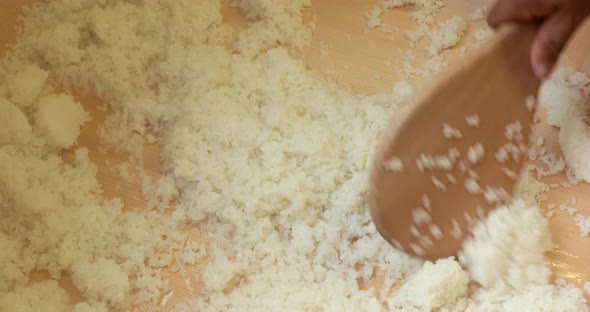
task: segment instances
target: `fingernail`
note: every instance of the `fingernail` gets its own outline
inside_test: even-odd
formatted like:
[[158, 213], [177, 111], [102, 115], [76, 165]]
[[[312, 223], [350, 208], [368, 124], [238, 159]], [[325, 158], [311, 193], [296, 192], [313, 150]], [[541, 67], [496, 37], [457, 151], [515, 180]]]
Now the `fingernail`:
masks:
[[533, 69], [535, 76], [539, 79], [544, 79], [547, 74], [548, 70], [546, 65], [542, 64], [537, 64]]

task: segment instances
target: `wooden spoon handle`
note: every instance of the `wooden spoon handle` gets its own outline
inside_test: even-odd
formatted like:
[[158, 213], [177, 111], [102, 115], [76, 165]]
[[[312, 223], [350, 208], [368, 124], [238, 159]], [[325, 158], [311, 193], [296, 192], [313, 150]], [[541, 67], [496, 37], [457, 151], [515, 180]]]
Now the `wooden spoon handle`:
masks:
[[515, 73], [519, 72], [524, 73], [532, 73], [530, 53], [533, 40], [536, 33], [537, 26], [531, 24], [507, 24], [499, 28], [496, 35], [491, 41], [488, 48], [482, 51], [483, 55], [488, 56], [493, 53], [495, 58], [489, 59], [489, 63], [503, 64], [513, 68]]
[[590, 72], [590, 19], [587, 19], [576, 31], [570, 39], [564, 50], [566, 51], [562, 54], [566, 56], [562, 58], [564, 65], [573, 67], [575, 70], [585, 72]]

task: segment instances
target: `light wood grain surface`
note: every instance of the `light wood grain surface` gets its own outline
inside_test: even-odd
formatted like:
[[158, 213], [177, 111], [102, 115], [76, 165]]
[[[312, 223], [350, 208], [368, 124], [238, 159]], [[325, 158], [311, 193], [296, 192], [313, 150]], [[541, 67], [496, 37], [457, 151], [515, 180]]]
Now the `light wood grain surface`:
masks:
[[[364, 93], [389, 92], [393, 83], [401, 79], [400, 75], [392, 68], [384, 65], [386, 59], [396, 60], [399, 56], [397, 48], [407, 48], [407, 42], [403, 36], [403, 31], [414, 27], [409, 18], [410, 10], [403, 9], [383, 14], [382, 20], [400, 28], [400, 33], [384, 34], [377, 31], [366, 33], [364, 13], [374, 5], [377, 1], [357, 0], [319, 0], [314, 2], [309, 14], [318, 18], [312, 46], [305, 50], [305, 60], [310, 68], [325, 74], [327, 78], [337, 80], [340, 84]], [[92, 96], [82, 96], [73, 90], [77, 98], [93, 116], [93, 121], [83, 129], [79, 144], [89, 148], [91, 158], [98, 166], [98, 176], [107, 196], [118, 196], [124, 199], [128, 209], [141, 209], [145, 204], [141, 198], [138, 184], [121, 181], [113, 170], [114, 165], [127, 159], [127, 155], [112, 153], [104, 154], [98, 150], [98, 141], [95, 133], [96, 125], [104, 119], [104, 112], [95, 109], [102, 101]], [[579, 238], [578, 229], [570, 216], [559, 210], [551, 221], [551, 229], [557, 248], [547, 256], [556, 277], [562, 277], [579, 285], [590, 279], [590, 238]], [[174, 290], [167, 306], [180, 302], [187, 302], [198, 294], [192, 268], [185, 268], [170, 276], [170, 290]], [[0, 47], [15, 40], [15, 21], [22, 5], [33, 0], [2, 0], [0, 4]], [[577, 207], [584, 215], [590, 215], [590, 185], [582, 184], [569, 189], [559, 188], [549, 192], [547, 202], [570, 203], [572, 195], [577, 197]], [[568, 51], [569, 62], [581, 70], [590, 72], [590, 61], [587, 56], [590, 48], [589, 32], [584, 30], [579, 32]], [[465, 14], [486, 1], [449, 0], [448, 5], [441, 14], [443, 18], [458, 13]], [[144, 169], [154, 176], [159, 175], [159, 150], [157, 145], [151, 145], [144, 148]], [[535, 130], [546, 137], [546, 149], [550, 152], [559, 152], [555, 128], [542, 124]], [[60, 283], [71, 292], [74, 300], [81, 301], [81, 297], [71, 286], [69, 279], [66, 275]], [[225, 20], [240, 24], [238, 14], [233, 9], [225, 9]], [[327, 55], [320, 56], [320, 44], [329, 46]], [[36, 272], [30, 279], [37, 280], [47, 276], [42, 272]], [[563, 176], [551, 177], [551, 182], [565, 180]], [[424, 60], [424, 54], [418, 54], [418, 63]], [[463, 42], [471, 40], [468, 35]], [[68, 158], [68, 150], [63, 155]]]

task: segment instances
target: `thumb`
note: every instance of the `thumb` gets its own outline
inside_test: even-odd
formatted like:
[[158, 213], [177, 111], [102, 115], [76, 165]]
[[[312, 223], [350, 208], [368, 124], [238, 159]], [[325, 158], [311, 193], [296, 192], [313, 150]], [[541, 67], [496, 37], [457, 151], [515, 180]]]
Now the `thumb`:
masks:
[[506, 22], [523, 21], [527, 21], [525, 22], [541, 19], [549, 15], [557, 9], [556, 1], [550, 0], [499, 0], [492, 8], [488, 15], [487, 21], [490, 26], [495, 28], [497, 26]]
[[579, 24], [579, 21], [572, 17], [574, 14], [568, 10], [560, 10], [551, 16], [542, 23], [533, 42], [531, 50], [531, 65], [536, 77], [540, 79], [545, 78], [550, 72], [554, 66], [560, 54], [568, 40]]

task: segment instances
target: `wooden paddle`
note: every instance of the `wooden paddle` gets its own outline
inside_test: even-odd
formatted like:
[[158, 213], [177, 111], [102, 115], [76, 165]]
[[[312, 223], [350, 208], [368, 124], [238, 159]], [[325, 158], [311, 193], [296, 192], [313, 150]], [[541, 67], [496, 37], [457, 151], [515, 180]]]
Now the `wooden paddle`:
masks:
[[475, 221], [484, 217], [494, 208], [506, 201], [517, 183], [527, 151], [536, 104], [534, 100], [540, 84], [532, 73], [529, 54], [535, 30], [533, 25], [509, 25], [502, 28], [471, 57], [444, 74], [425, 90], [417, 90], [415, 100], [399, 112], [384, 133], [371, 170], [369, 196], [371, 215], [380, 234], [393, 245], [411, 254], [431, 260], [456, 255]]

